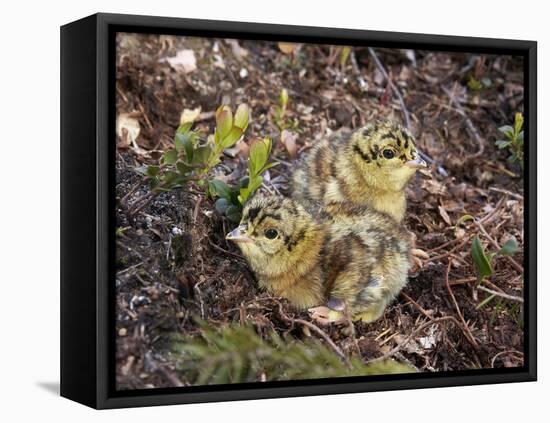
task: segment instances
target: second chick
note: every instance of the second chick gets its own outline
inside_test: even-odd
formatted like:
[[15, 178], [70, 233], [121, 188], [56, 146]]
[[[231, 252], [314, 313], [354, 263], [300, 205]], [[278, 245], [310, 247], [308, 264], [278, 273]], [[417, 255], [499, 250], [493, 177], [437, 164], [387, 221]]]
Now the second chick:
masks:
[[[409, 267], [409, 236], [405, 229], [391, 217], [364, 207], [345, 203], [330, 203], [321, 210], [321, 216], [313, 216], [294, 200], [277, 196], [257, 195], [246, 204], [240, 225], [228, 235], [227, 239], [236, 242], [258, 278], [259, 285], [275, 295], [287, 298], [297, 309], [306, 309], [316, 306], [321, 306], [314, 310], [314, 317], [327, 321], [336, 321], [345, 314], [356, 320], [371, 322], [379, 318], [389, 303], [406, 284]], [[330, 311], [327, 316], [317, 311], [323, 307]]]

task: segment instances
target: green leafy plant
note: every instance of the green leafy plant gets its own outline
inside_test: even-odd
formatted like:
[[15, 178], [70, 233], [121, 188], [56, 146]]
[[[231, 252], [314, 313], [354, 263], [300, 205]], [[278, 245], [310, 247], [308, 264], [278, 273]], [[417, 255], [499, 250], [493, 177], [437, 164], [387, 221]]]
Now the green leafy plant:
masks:
[[216, 112], [216, 126], [214, 134], [209, 136], [205, 142], [201, 142], [200, 134], [191, 130], [193, 123], [189, 122], [183, 124], [177, 129], [174, 139], [174, 147], [164, 152], [161, 157], [159, 165], [153, 165], [145, 167], [145, 173], [148, 177], [151, 189], [156, 192], [169, 191], [179, 187], [192, 180], [196, 180], [199, 185], [205, 185], [205, 175], [221, 161], [221, 155], [225, 149], [232, 147], [243, 135], [248, 125], [250, 111], [246, 104], [241, 104], [233, 115], [231, 108], [225, 105], [218, 108]]
[[505, 139], [500, 139], [495, 142], [495, 144], [499, 149], [503, 149], [507, 148], [510, 153], [508, 160], [511, 163], [518, 162], [523, 171], [523, 164], [524, 154], [523, 150], [524, 142], [524, 136], [523, 125], [524, 121], [522, 113], [515, 113], [514, 126], [507, 125], [500, 127], [499, 130], [505, 137]]
[[346, 46], [342, 48], [340, 52], [340, 56], [339, 60], [341, 68], [343, 68], [345, 67], [351, 52], [351, 47], [347, 46]]
[[269, 333], [267, 341], [258, 335], [252, 326], [227, 326], [217, 330], [202, 323], [200, 335], [193, 337], [175, 337], [172, 350], [176, 360], [178, 372], [185, 381], [194, 385], [252, 382], [266, 380], [287, 380], [398, 373], [410, 373], [415, 370], [406, 365], [392, 360], [388, 360], [364, 364], [362, 360], [356, 357], [350, 358], [347, 364], [341, 361], [337, 355], [319, 341], [311, 339], [302, 342], [292, 338], [283, 338], [274, 332]]
[[467, 84], [468, 88], [472, 91], [477, 92], [482, 90], [485, 88], [489, 88], [492, 84], [491, 80], [490, 79], [486, 77], [482, 77], [481, 79], [477, 79], [474, 75], [470, 75]]
[[514, 255], [518, 249], [518, 246], [516, 240], [512, 238], [505, 242], [505, 244], [498, 251], [490, 252], [486, 251], [478, 235], [476, 235], [472, 241], [471, 250], [471, 254], [476, 270], [479, 283], [485, 278], [491, 276], [494, 272], [492, 262], [497, 255], [510, 256]]
[[146, 176], [151, 191], [134, 202], [128, 210], [128, 215], [133, 216], [161, 192], [170, 191], [183, 186], [191, 181], [195, 181], [200, 186], [207, 186], [208, 175], [211, 169], [221, 162], [221, 156], [224, 150], [233, 146], [242, 137], [248, 126], [250, 110], [246, 104], [240, 104], [234, 114], [229, 106], [224, 105], [219, 107], [215, 113], [216, 123], [215, 132], [204, 139], [201, 133], [192, 130], [193, 122], [187, 122], [180, 125], [176, 131], [173, 142], [174, 146], [163, 153], [158, 164], [140, 167], [137, 170]]
[[250, 196], [263, 184], [263, 178], [262, 174], [267, 170], [279, 163], [269, 163], [269, 158], [272, 147], [271, 138], [267, 137], [253, 143], [249, 151], [248, 166], [248, 176], [241, 179], [238, 185], [234, 186], [230, 186], [222, 181], [218, 180], [213, 180], [209, 182], [209, 190], [212, 195], [219, 197], [216, 201], [215, 206], [216, 210], [221, 214], [226, 216], [232, 222], [237, 223], [241, 220], [242, 207]]
[[298, 126], [298, 121], [295, 119], [289, 119], [288, 115], [289, 95], [287, 90], [284, 87], [279, 94], [278, 104], [273, 105], [273, 118], [275, 123], [281, 132], [286, 129], [296, 129]]
[[257, 141], [251, 146], [249, 154], [248, 165], [248, 183], [246, 187], [240, 188], [238, 199], [241, 204], [244, 204], [250, 196], [253, 193], [260, 187], [263, 182], [262, 174], [267, 170], [277, 165], [279, 163], [268, 163], [268, 162], [272, 147], [271, 138], [267, 137]]

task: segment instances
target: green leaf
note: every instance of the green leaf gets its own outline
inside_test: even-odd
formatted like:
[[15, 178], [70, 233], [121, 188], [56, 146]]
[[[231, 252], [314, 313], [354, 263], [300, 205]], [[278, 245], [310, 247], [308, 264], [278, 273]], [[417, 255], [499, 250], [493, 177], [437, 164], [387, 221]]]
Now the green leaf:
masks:
[[504, 134], [510, 139], [512, 139], [514, 135], [514, 128], [513, 128], [509, 125], [505, 125], [498, 128], [499, 131]]
[[276, 120], [277, 122], [281, 120], [283, 116], [283, 111], [281, 107], [277, 105], [273, 106], [275, 122]]
[[269, 169], [274, 167], [280, 164], [279, 162], [273, 162], [266, 165], [261, 169], [259, 173], [262, 174]]
[[486, 277], [492, 275], [493, 271], [491, 264], [487, 256], [486, 256], [484, 248], [478, 236], [476, 235], [473, 240], [471, 248], [471, 253], [478, 275], [478, 279], [481, 280]]
[[221, 216], [226, 215], [227, 210], [231, 204], [226, 198], [220, 198], [216, 200], [215, 205], [215, 209]]
[[517, 134], [521, 131], [524, 122], [523, 115], [519, 112], [515, 114], [514, 125], [514, 130], [515, 134]]
[[229, 200], [231, 197], [231, 189], [227, 184], [220, 180], [215, 179], [210, 181], [209, 182], [209, 189], [212, 194], [216, 194], [219, 197], [221, 197]]
[[288, 91], [284, 88], [280, 91], [279, 101], [282, 107], [282, 109], [286, 109], [289, 99]]
[[462, 216], [456, 223], [454, 227], [455, 234], [456, 236], [456, 232], [459, 226], [469, 220], [474, 220], [474, 217], [471, 215], [467, 215], [469, 214]]
[[250, 148], [249, 157], [249, 168], [251, 176], [257, 175], [267, 162], [271, 148], [271, 139], [267, 137], [265, 139], [259, 140], [252, 144]]
[[495, 144], [499, 149], [503, 149], [507, 147], [511, 144], [511, 141], [505, 140], [497, 140], [495, 143]]
[[467, 85], [470, 89], [474, 91], [478, 91], [482, 89], [483, 88], [483, 84], [477, 79], [472, 76], [470, 76], [469, 80], [467, 84]]
[[233, 127], [228, 135], [220, 141], [220, 145], [221, 145], [223, 149], [229, 148], [233, 146], [241, 137], [243, 133], [243, 131], [237, 127]]
[[187, 122], [180, 125], [177, 130], [176, 133], [184, 133], [188, 132], [191, 128], [193, 124], [193, 122]]
[[154, 190], [160, 183], [159, 179], [156, 177], [154, 177], [149, 179], [149, 186], [151, 190]]
[[516, 141], [521, 141], [522, 146], [523, 145], [524, 137], [524, 131], [520, 131], [516, 139], [518, 140]]
[[175, 147], [178, 152], [185, 151], [186, 157], [188, 161], [191, 161], [192, 159], [194, 144], [194, 134], [189, 132], [184, 133], [176, 133], [174, 140]]
[[259, 176], [251, 177], [249, 183], [249, 184], [247, 188], [250, 192], [251, 193], [255, 192], [261, 185], [263, 181], [263, 177], [258, 175]]
[[228, 206], [225, 213], [227, 217], [231, 222], [235, 223], [239, 223], [241, 219], [241, 211], [242, 211], [240, 207], [233, 205], [229, 205], [231, 206]]
[[342, 50], [340, 56], [340, 64], [343, 68], [345, 66], [349, 56], [351, 52], [351, 48], [349, 46], [345, 46]]
[[249, 178], [250, 177], [246, 176], [242, 178], [241, 179], [239, 182], [239, 188], [246, 188], [248, 186], [249, 182]]
[[178, 172], [181, 176], [187, 176], [193, 169], [193, 168], [184, 163], [180, 161], [179, 160], [176, 164], [176, 168]]
[[176, 150], [168, 150], [163, 154], [162, 159], [163, 164], [171, 165], [175, 163], [176, 163], [178, 157], [177, 152]]
[[176, 179], [180, 176], [179, 174], [173, 171], [167, 171], [161, 175], [159, 179], [161, 180], [164, 185], [169, 185], [173, 184]]
[[220, 140], [224, 139], [230, 132], [233, 126], [233, 117], [231, 109], [229, 106], [224, 105], [219, 107], [216, 112], [216, 131], [219, 135]]
[[151, 165], [147, 167], [146, 171], [146, 175], [150, 177], [156, 177], [159, 173], [160, 169], [159, 166]]
[[234, 117], [233, 126], [239, 128], [242, 134], [246, 129], [248, 127], [250, 111], [249, 107], [245, 104], [240, 104], [237, 109]]
[[197, 148], [194, 150], [193, 159], [193, 164], [206, 164], [208, 161], [211, 155], [212, 151], [210, 147], [211, 146], [206, 145], [205, 146], [201, 146]]
[[503, 255], [510, 256], [514, 255], [517, 251], [518, 249], [518, 245], [516, 240], [512, 238], [508, 240], [504, 243], [504, 244], [499, 251], [499, 254]]

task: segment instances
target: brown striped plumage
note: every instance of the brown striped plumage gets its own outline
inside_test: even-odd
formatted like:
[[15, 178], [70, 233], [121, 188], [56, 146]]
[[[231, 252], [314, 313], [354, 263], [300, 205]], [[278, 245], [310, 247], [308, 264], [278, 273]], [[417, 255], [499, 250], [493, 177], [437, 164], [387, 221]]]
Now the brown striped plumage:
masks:
[[[245, 205], [240, 226], [228, 235], [228, 239], [235, 240], [257, 276], [260, 285], [276, 295], [287, 298], [296, 308], [304, 309], [325, 304], [329, 299], [341, 301], [354, 319], [359, 319], [369, 322], [379, 318], [386, 306], [403, 287], [406, 283], [409, 266], [409, 239], [403, 227], [388, 216], [348, 202], [331, 203], [319, 211], [320, 215], [315, 218], [294, 200], [277, 196], [257, 195]], [[273, 232], [267, 232], [275, 230], [277, 234], [272, 240]]]
[[398, 124], [387, 122], [377, 122], [354, 131], [341, 130], [314, 146], [294, 173], [293, 180], [293, 197], [311, 209], [333, 202], [347, 201], [360, 205], [367, 205], [376, 210], [388, 214], [399, 222], [403, 219], [406, 207], [404, 188], [419, 167], [426, 167], [415, 148], [413, 136]]

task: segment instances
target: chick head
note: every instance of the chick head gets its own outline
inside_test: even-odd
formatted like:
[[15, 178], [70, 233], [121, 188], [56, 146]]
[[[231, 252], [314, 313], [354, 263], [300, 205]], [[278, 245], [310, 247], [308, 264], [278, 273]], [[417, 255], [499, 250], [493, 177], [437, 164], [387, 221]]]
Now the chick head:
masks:
[[384, 191], [402, 191], [406, 184], [419, 168], [423, 168], [427, 166], [416, 149], [412, 135], [404, 128], [397, 124], [389, 122], [375, 122], [358, 130], [352, 135], [350, 153], [354, 164], [359, 170], [368, 185]]
[[240, 225], [225, 237], [237, 244], [254, 271], [258, 274], [272, 277], [288, 272], [292, 272], [298, 261], [305, 259], [311, 252], [311, 243], [318, 238], [320, 231], [310, 214], [300, 205], [291, 199], [278, 196], [266, 196], [257, 194], [245, 204]]

